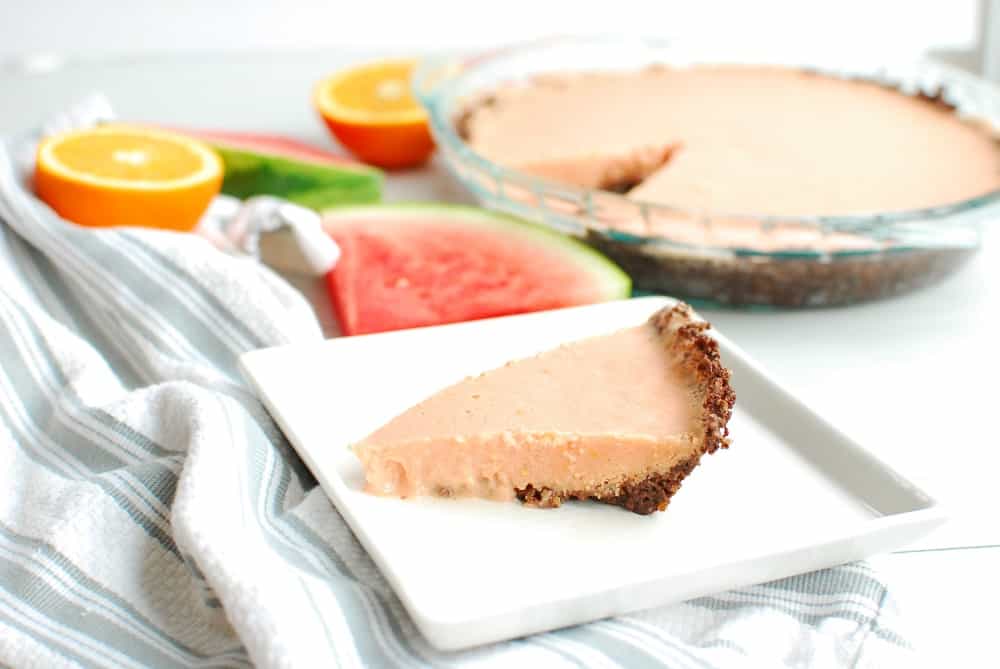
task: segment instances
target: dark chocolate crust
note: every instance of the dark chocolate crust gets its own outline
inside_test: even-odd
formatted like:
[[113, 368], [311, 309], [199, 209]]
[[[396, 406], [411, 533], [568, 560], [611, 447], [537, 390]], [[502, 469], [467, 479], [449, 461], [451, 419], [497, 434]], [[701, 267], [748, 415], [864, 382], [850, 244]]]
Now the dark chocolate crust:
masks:
[[705, 333], [711, 326], [707, 322], [694, 320], [692, 309], [686, 303], [678, 302], [673, 308], [660, 310], [651, 317], [650, 321], [670, 348], [679, 358], [680, 365], [695, 378], [695, 391], [702, 401], [702, 424], [704, 428], [703, 452], [713, 453], [719, 448], [725, 448], [729, 446], [728, 424], [735, 401], [735, 393], [730, 384], [731, 372], [723, 366], [717, 341]]
[[973, 248], [928, 249], [894, 249], [866, 254], [843, 254], [828, 262], [794, 254], [758, 255], [702, 256], [651, 244], [624, 243], [603, 232], [591, 230], [582, 240], [608, 256], [632, 277], [634, 289], [655, 293], [678, 295], [734, 306], [759, 305], [787, 308], [809, 308], [832, 307], [885, 298], [908, 293], [935, 282], [955, 272], [976, 254]]
[[556, 508], [565, 500], [593, 500], [621, 507], [640, 515], [647, 515], [657, 511], [665, 510], [670, 500], [680, 487], [683, 480], [697, 465], [703, 453], [699, 453], [677, 464], [666, 472], [652, 474], [644, 477], [627, 480], [618, 487], [617, 492], [609, 494], [601, 491], [576, 490], [572, 491], [555, 492], [548, 488], [536, 489], [530, 485], [523, 489], [516, 490], [517, 498], [527, 505], [542, 508]]
[[708, 323], [694, 320], [691, 308], [686, 303], [679, 303], [671, 308], [664, 308], [652, 316], [649, 322], [657, 331], [678, 365], [690, 376], [693, 392], [702, 407], [701, 424], [704, 431], [699, 450], [666, 470], [615, 483], [608, 482], [588, 490], [553, 490], [547, 487], [539, 488], [529, 485], [515, 491], [518, 498], [527, 505], [548, 508], [559, 507], [564, 500], [573, 499], [581, 500], [590, 499], [622, 507], [637, 514], [643, 515], [665, 510], [670, 500], [680, 487], [683, 480], [699, 463], [702, 455], [729, 446], [728, 424], [735, 401], [735, 394], [729, 382], [731, 373], [722, 364], [717, 342], [704, 332], [710, 327]]

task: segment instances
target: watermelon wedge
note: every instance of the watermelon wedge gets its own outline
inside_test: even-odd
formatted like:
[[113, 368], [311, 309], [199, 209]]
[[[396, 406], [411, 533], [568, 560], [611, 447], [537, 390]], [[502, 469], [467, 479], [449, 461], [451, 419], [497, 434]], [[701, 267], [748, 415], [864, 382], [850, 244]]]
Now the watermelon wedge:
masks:
[[257, 195], [275, 195], [304, 206], [319, 210], [331, 206], [377, 202], [381, 199], [382, 173], [376, 169], [298, 141], [279, 136], [240, 132], [179, 129], [173, 130], [198, 138], [212, 146], [221, 156], [225, 165], [225, 175], [222, 187], [223, 193], [242, 199]]
[[323, 226], [341, 247], [341, 259], [326, 279], [342, 334], [355, 335], [464, 321], [599, 302], [629, 297], [631, 281], [619, 267], [590, 247], [543, 227], [498, 213], [468, 206], [428, 203], [379, 205], [339, 208], [325, 212]]

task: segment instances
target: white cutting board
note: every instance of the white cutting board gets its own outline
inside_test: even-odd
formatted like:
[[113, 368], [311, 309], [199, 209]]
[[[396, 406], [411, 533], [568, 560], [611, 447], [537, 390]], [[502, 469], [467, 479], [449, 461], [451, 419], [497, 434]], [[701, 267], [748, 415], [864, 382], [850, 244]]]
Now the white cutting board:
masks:
[[592, 620], [826, 567], [901, 547], [941, 525], [945, 515], [933, 500], [780, 388], [736, 346], [715, 332], [737, 393], [730, 449], [704, 458], [663, 513], [640, 517], [616, 507], [578, 501], [550, 511], [480, 500], [426, 499], [411, 501], [373, 497], [362, 492], [362, 470], [347, 447], [413, 404], [457, 380], [569, 341], [639, 324], [671, 299], [652, 297], [519, 316], [252, 351], [241, 358], [243, 370], [278, 423], [381, 569], [426, 638], [440, 649], [458, 649]]

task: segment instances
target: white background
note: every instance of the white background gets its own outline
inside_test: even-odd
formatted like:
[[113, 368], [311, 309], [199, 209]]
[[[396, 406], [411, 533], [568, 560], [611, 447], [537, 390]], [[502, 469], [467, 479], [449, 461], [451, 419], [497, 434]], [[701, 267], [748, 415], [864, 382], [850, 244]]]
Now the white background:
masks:
[[573, 1], [529, 0], [288, 0], [284, 2], [249, 0], [0, 0], [0, 59], [26, 55], [51, 54], [100, 56], [132, 52], [355, 47], [428, 48], [480, 47], [559, 33], [639, 33], [649, 36], [761, 44], [779, 43], [840, 50], [965, 51], [974, 48], [978, 34], [978, 0], [929, 0], [911, 3], [904, 0], [813, 2], [790, 0], [675, 2], [667, 0], [579, 0]]

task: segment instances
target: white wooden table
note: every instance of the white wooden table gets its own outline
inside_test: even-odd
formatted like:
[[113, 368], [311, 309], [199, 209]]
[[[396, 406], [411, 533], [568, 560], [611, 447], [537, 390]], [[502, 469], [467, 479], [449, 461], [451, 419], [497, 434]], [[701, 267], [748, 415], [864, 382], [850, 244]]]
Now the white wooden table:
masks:
[[[873, 562], [890, 580], [921, 653], [931, 666], [1000, 666], [1000, 654], [994, 641], [1000, 590], [1000, 435], [996, 429], [1000, 386], [1000, 220], [988, 230], [984, 248], [972, 262], [948, 280], [921, 292], [886, 301], [839, 309], [767, 313], [719, 309], [706, 310], [704, 315], [809, 403], [952, 508], [954, 521], [909, 552], [876, 557]], [[324, 74], [367, 53], [302, 52], [290, 54], [150, 56], [85, 63], [40, 63], [32, 71], [0, 65], [0, 134], [24, 128], [86, 94], [99, 90], [108, 96], [122, 118], [184, 125], [279, 132], [324, 146], [334, 146], [309, 107], [310, 86]], [[389, 177], [386, 199], [468, 199], [437, 164], [426, 169]], [[334, 327], [330, 309], [319, 282], [296, 282], [312, 298], [323, 324]]]

